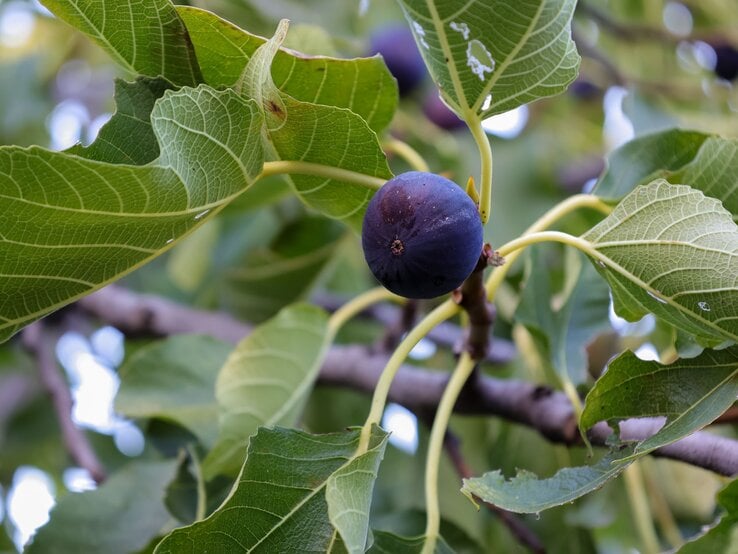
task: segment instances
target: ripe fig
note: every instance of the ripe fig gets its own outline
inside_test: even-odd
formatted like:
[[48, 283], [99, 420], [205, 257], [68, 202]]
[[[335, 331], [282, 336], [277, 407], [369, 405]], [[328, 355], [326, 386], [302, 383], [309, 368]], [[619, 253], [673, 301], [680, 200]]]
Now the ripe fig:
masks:
[[730, 81], [735, 80], [738, 76], [738, 49], [727, 43], [717, 45], [713, 46], [716, 56], [716, 64], [714, 71], [717, 76], [725, 80]]
[[362, 230], [362, 244], [366, 261], [375, 277], [390, 291], [408, 298], [433, 298], [452, 291], [468, 277], [478, 262], [483, 244], [483, 226], [475, 204], [463, 189], [450, 180], [435, 174], [415, 171], [401, 174], [388, 181], [374, 196], [367, 207]]
[[381, 27], [370, 36], [370, 54], [381, 54], [390, 72], [398, 82], [399, 93], [402, 97], [417, 88], [426, 76], [426, 68], [411, 31], [408, 27], [402, 24]]
[[429, 120], [439, 127], [450, 131], [466, 127], [466, 123], [455, 114], [442, 100], [437, 91], [431, 91], [426, 97], [423, 103], [423, 112]]

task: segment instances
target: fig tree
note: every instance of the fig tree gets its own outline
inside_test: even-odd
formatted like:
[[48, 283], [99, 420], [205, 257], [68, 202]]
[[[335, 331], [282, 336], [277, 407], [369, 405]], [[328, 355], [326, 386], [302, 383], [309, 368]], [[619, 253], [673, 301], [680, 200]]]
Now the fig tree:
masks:
[[390, 291], [408, 298], [433, 298], [452, 291], [468, 277], [478, 262], [483, 244], [483, 227], [475, 204], [463, 189], [450, 180], [436, 174], [414, 171], [401, 174], [388, 181], [374, 196], [367, 207], [362, 230], [362, 244], [366, 261], [375, 277]]

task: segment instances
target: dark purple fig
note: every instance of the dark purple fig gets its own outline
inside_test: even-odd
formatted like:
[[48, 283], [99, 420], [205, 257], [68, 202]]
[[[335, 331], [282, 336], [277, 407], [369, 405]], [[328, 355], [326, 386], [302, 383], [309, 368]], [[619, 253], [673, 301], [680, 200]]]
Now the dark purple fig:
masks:
[[466, 126], [465, 122], [456, 115], [443, 101], [440, 97], [437, 91], [431, 91], [426, 97], [423, 103], [423, 111], [428, 119], [442, 129], [451, 130], [462, 128]]
[[713, 47], [716, 55], [716, 65], [714, 69], [716, 75], [721, 78], [730, 81], [735, 80], [738, 76], [738, 49], [729, 44], [720, 44]]
[[417, 88], [426, 76], [426, 68], [411, 31], [407, 26], [400, 24], [379, 28], [370, 37], [370, 55], [381, 54], [390, 72], [397, 80], [400, 95], [405, 95]]
[[408, 298], [432, 298], [448, 293], [460, 285], [470, 274], [479, 260], [483, 244], [483, 227], [475, 204], [464, 190], [448, 179], [434, 174], [414, 171], [401, 174], [388, 181], [374, 196], [367, 207], [362, 230], [362, 244], [366, 261], [375, 277], [390, 291]]

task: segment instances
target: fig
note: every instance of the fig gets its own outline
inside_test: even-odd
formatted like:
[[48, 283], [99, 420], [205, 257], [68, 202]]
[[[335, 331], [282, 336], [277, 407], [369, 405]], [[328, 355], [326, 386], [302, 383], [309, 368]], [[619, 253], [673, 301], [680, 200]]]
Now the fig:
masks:
[[406, 95], [418, 87], [425, 77], [426, 73], [425, 65], [414, 38], [409, 28], [401, 24], [384, 26], [376, 30], [370, 37], [370, 44], [369, 55], [381, 54], [390, 72], [397, 80], [400, 96]]
[[431, 91], [426, 97], [423, 103], [423, 111], [427, 118], [436, 125], [441, 128], [450, 131], [466, 127], [466, 123], [455, 114], [444, 102], [437, 91]]
[[362, 245], [367, 264], [380, 283], [395, 294], [409, 298], [421, 299], [434, 298], [454, 290], [469, 276], [479, 260], [483, 244], [483, 228], [477, 207], [465, 191], [453, 182], [436, 174], [414, 171], [395, 176], [378, 190], [367, 207], [362, 230]]
[[724, 43], [713, 46], [716, 56], [716, 65], [714, 71], [717, 76], [725, 80], [730, 81], [735, 80], [738, 76], [738, 50], [730, 44]]

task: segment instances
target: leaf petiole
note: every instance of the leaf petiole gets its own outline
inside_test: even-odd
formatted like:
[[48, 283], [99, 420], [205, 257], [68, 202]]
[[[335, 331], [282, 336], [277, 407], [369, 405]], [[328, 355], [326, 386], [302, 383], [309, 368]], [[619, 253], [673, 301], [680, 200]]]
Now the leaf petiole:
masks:
[[440, 511], [438, 493], [438, 479], [440, 459], [443, 449], [446, 432], [453, 409], [459, 395], [476, 364], [467, 351], [464, 351], [444, 391], [436, 413], [431, 432], [426, 461], [425, 478], [426, 518], [425, 542], [423, 547], [422, 554], [433, 554], [439, 536], [440, 524]]
[[366, 174], [331, 166], [316, 163], [294, 160], [281, 160], [277, 161], [270, 161], [264, 162], [262, 170], [257, 179], [275, 175], [296, 174], [315, 176], [330, 179], [358, 184], [374, 190], [378, 189], [387, 181], [385, 179]]

